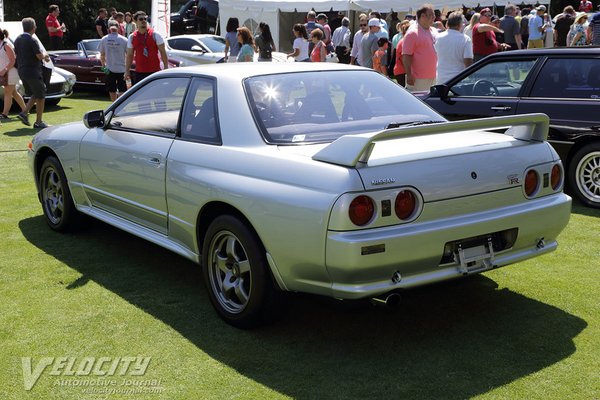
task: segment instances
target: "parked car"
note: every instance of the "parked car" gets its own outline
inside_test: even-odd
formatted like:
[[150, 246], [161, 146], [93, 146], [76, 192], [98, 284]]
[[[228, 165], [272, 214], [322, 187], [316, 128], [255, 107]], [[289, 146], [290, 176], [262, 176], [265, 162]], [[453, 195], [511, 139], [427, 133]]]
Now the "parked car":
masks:
[[170, 20], [171, 34], [176, 35], [190, 33], [218, 33], [217, 30], [219, 11], [219, 2], [215, 0], [180, 0], [172, 3], [171, 9], [176, 11], [171, 13]]
[[600, 48], [585, 48], [540, 49], [498, 53], [488, 57], [473, 65], [443, 85], [438, 85], [429, 93], [422, 96], [424, 101], [450, 120], [531, 113], [538, 112], [547, 114], [550, 118], [549, 140], [565, 164], [567, 189], [582, 202], [591, 207], [600, 208], [600, 116], [598, 112], [600, 108]]
[[[62, 68], [75, 74], [77, 87], [100, 87], [104, 88], [106, 75], [102, 70], [100, 58], [99, 44], [101, 39], [89, 39], [78, 42], [76, 50], [68, 50], [50, 51], [49, 54], [54, 64]], [[183, 65], [182, 60], [173, 59], [169, 59], [169, 68], [178, 67]], [[132, 71], [135, 71], [135, 64], [133, 64]]]
[[[46, 99], [45, 104], [51, 106], [57, 105], [63, 97], [71, 96], [75, 80], [75, 75], [68, 71], [54, 66], [50, 80], [50, 84], [47, 88]], [[20, 80], [15, 89], [27, 100], [31, 97], [31, 93], [28, 93]], [[0, 85], [0, 103], [3, 104], [4, 88]]]
[[[214, 63], [224, 63], [225, 39], [221, 36], [205, 34], [197, 34], [195, 35], [188, 35], [172, 36], [166, 40], [167, 53], [170, 58], [182, 60], [187, 65]], [[280, 52], [273, 52], [272, 57], [274, 62], [288, 62], [287, 54]], [[258, 53], [254, 54], [254, 61], [258, 61]]]
[[562, 192], [564, 170], [557, 154], [546, 141], [548, 118], [541, 114], [449, 122], [392, 81], [370, 69], [330, 63], [257, 63], [251, 68], [241, 63], [179, 68], [156, 73], [136, 85], [106, 109], [86, 113], [82, 122], [43, 129], [33, 138], [28, 156], [46, 221], [56, 232], [73, 229], [80, 214], [87, 214], [171, 250], [202, 265], [210, 300], [221, 317], [231, 325], [249, 327], [270, 317], [283, 291], [313, 293], [343, 299], [397, 296], [396, 291], [485, 271], [551, 252], [557, 247], [557, 237], [569, 220], [572, 200]]

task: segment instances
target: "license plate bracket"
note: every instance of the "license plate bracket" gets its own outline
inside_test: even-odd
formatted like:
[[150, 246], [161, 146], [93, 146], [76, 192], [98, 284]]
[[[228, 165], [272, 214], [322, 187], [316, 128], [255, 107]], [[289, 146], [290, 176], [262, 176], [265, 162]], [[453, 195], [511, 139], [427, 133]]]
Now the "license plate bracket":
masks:
[[489, 237], [486, 243], [469, 247], [465, 247], [461, 244], [458, 245], [455, 255], [455, 259], [459, 262], [458, 270], [464, 275], [467, 275], [480, 272], [494, 268], [494, 260], [495, 254], [493, 248], [492, 238]]

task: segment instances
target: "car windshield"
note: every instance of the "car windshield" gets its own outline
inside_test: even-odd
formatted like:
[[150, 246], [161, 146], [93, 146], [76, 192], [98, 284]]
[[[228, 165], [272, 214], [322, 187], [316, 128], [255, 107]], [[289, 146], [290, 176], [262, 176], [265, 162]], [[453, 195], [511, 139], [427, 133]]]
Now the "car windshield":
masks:
[[204, 37], [199, 40], [212, 52], [215, 53], [225, 52], [225, 39], [219, 36], [207, 36], [209, 37]]
[[330, 142], [346, 134], [357, 134], [378, 131], [415, 122], [445, 121], [445, 119], [408, 92], [382, 75], [373, 71], [363, 70], [328, 71], [291, 73], [253, 77], [246, 80], [245, 85], [250, 107], [265, 139], [268, 143], [281, 144], [302, 144], [324, 142]]
[[88, 53], [99, 53], [99, 50], [100, 40], [90, 40], [86, 41], [83, 41], [82, 43], [85, 49]]
[[177, 1], [172, 1], [171, 6], [171, 10], [178, 10], [178, 14], [184, 14], [188, 7], [188, 4], [189, 0], [179, 0]]

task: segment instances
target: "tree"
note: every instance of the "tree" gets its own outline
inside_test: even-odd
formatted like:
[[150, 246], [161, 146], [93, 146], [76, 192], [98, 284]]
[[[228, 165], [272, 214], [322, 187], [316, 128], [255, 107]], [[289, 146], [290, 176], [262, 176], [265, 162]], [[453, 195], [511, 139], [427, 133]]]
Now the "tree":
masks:
[[45, 28], [45, 19], [48, 14], [48, 7], [52, 4], [59, 5], [61, 12], [58, 20], [65, 23], [67, 30], [64, 39], [64, 48], [74, 48], [81, 39], [97, 38], [94, 22], [99, 8], [107, 8], [114, 7], [121, 12], [143, 10], [150, 14], [151, 0], [113, 0], [109, 1], [97, 0], [56, 0], [47, 1], [40, 5], [30, 1], [16, 1], [4, 2], [4, 21], [19, 21], [26, 17], [32, 17], [36, 20], [38, 27], [36, 32], [44, 44], [48, 45], [48, 34]]

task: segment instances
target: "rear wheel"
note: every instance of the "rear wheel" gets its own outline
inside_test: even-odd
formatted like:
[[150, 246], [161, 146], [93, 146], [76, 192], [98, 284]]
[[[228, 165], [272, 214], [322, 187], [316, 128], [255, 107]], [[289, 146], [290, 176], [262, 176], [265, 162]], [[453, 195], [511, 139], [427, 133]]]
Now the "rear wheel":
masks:
[[569, 170], [569, 183], [572, 193], [583, 203], [591, 207], [600, 208], [600, 142], [594, 142], [586, 145], [577, 151], [570, 161]]
[[221, 318], [231, 325], [242, 328], [251, 328], [269, 320], [278, 315], [276, 308], [280, 302], [275, 299], [280, 294], [273, 282], [266, 259], [265, 250], [254, 232], [235, 216], [225, 215], [215, 219], [208, 228], [204, 242], [202, 256], [204, 277], [211, 302]]
[[45, 159], [42, 165], [39, 176], [39, 184], [42, 206], [45, 218], [49, 226], [54, 230], [61, 232], [68, 231], [74, 227], [79, 215], [74, 205], [63, 169], [58, 160], [54, 157], [50, 156]]

